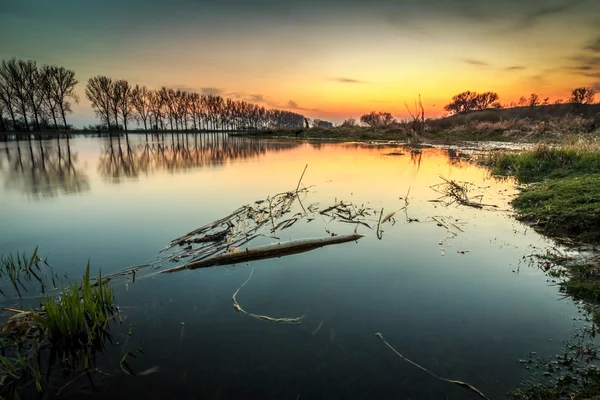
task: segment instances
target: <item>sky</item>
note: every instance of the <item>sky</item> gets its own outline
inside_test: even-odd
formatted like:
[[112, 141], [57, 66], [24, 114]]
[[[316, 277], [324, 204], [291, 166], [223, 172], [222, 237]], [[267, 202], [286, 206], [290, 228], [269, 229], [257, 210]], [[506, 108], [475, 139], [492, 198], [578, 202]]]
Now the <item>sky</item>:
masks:
[[502, 103], [509, 103], [535, 92], [542, 98], [566, 98], [574, 87], [590, 86], [600, 89], [600, 0], [179, 0], [0, 0], [0, 59], [16, 58], [36, 60], [39, 64], [56, 64], [75, 70], [81, 99], [70, 119], [77, 127], [95, 122], [94, 114], [84, 94], [85, 84], [91, 76], [104, 75], [153, 88], [168, 87], [216, 94], [336, 122], [372, 111], [388, 111], [399, 119], [408, 116], [405, 104], [413, 105], [420, 94], [428, 117], [440, 116], [452, 96], [465, 90], [498, 92]]

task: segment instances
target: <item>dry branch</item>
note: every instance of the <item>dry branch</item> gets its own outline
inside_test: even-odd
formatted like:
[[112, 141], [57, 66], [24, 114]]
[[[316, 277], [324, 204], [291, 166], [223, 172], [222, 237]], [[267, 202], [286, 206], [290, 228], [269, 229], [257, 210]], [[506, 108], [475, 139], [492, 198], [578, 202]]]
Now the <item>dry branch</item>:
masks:
[[245, 262], [262, 259], [278, 257], [309, 251], [325, 246], [359, 240], [363, 235], [359, 234], [351, 234], [353, 235], [338, 236], [312, 239], [306, 239], [283, 242], [250, 248], [221, 254], [201, 260], [190, 262], [186, 264], [161, 271], [160, 273], [170, 273], [180, 271], [186, 269], [194, 269], [210, 267], [217, 265], [235, 264]]

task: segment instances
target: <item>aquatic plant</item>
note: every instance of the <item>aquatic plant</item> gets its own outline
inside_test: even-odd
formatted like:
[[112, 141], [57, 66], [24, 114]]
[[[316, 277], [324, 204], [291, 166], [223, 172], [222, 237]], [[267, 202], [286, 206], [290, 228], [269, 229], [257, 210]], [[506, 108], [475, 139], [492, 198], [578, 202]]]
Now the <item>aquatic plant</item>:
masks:
[[[62, 288], [58, 296], [42, 295], [39, 306], [26, 310], [8, 308], [4, 309], [15, 314], [0, 325], [0, 341], [2, 354], [0, 358], [0, 394], [10, 393], [14, 398], [33, 378], [37, 392], [43, 392], [54, 366], [59, 365], [63, 370], [71, 372], [79, 369], [89, 371], [97, 354], [103, 352], [105, 340], [110, 339], [108, 331], [110, 321], [116, 318], [117, 310], [114, 300], [114, 295], [106, 280], [100, 275], [96, 278], [90, 277], [90, 266], [88, 262], [85, 274], [81, 281]], [[20, 263], [9, 263], [3, 265], [15, 276], [19, 265], [26, 266], [28, 271], [35, 262]], [[2, 259], [14, 260], [12, 255]], [[42, 355], [48, 355], [47, 360]], [[42, 280], [38, 278], [43, 286]]]

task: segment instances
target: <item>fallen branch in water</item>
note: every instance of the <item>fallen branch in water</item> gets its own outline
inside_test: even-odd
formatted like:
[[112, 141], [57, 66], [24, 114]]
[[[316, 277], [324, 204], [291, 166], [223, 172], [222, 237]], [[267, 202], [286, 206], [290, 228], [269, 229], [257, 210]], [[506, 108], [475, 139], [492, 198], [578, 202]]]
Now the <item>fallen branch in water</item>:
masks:
[[[453, 180], [449, 180], [440, 175], [440, 178], [445, 182], [431, 186], [432, 189], [443, 195], [443, 197], [432, 201], [444, 202], [448, 206], [456, 202], [463, 205], [475, 208], [492, 207], [497, 208], [497, 206], [492, 204], [484, 204], [480, 202], [475, 202], [470, 199], [468, 195], [468, 186], [475, 186], [466, 182], [458, 182]], [[478, 197], [481, 202], [482, 195], [474, 197]], [[449, 199], [452, 201], [443, 201], [443, 199]]]
[[287, 323], [296, 324], [300, 324], [304, 316], [293, 318], [277, 318], [251, 313], [245, 310], [241, 307], [237, 301], [237, 296], [242, 287], [249, 282], [252, 277], [254, 271], [253, 267], [248, 278], [235, 292], [232, 297], [233, 303], [236, 310], [254, 318], [268, 321], [272, 322]]
[[283, 242], [250, 248], [221, 254], [201, 260], [190, 262], [186, 264], [161, 271], [160, 273], [170, 273], [188, 269], [194, 269], [210, 267], [217, 265], [235, 264], [245, 262], [262, 259], [278, 257], [309, 251], [318, 248], [330, 245], [343, 243], [357, 240], [365, 235], [360, 234], [353, 234], [349, 235], [311, 239], [306, 239]]
[[375, 333], [384, 343], [387, 346], [397, 355], [404, 360], [427, 373], [438, 379], [446, 382], [455, 384], [460, 386], [475, 393], [484, 399], [489, 400], [483, 393], [473, 386], [465, 382], [461, 381], [444, 378], [439, 376], [418, 364], [408, 359], [401, 354], [392, 346], [386, 341], [381, 333]]

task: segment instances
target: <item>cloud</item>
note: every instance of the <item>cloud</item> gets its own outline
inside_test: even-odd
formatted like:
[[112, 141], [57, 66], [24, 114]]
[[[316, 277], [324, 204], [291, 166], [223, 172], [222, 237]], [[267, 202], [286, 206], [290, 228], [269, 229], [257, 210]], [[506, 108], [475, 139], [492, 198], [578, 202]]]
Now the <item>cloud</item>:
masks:
[[309, 111], [320, 111], [319, 109], [315, 109], [300, 107], [296, 101], [290, 100], [289, 100], [287, 104], [282, 107], [282, 108], [298, 110]]
[[598, 37], [595, 41], [586, 46], [585, 49], [586, 50], [593, 52], [600, 52], [600, 37]]
[[331, 78], [330, 80], [342, 83], [361, 84], [367, 83], [364, 81], [358, 80], [350, 78], [340, 77], [336, 77], [338, 78]]
[[509, 66], [511, 67], [507, 67], [503, 70], [508, 71], [515, 71], [524, 70], [527, 68], [524, 66]]
[[250, 101], [257, 102], [264, 102], [265, 100], [264, 96], [261, 94], [252, 94], [249, 99]]
[[175, 85], [171, 87], [173, 88], [172, 89], [185, 91], [188, 92], [194, 92], [198, 91], [194, 88], [183, 85]]
[[200, 89], [203, 94], [215, 95], [218, 95], [222, 93], [223, 92], [222, 89], [211, 87], [204, 87]]
[[468, 58], [464, 58], [466, 59], [461, 59], [460, 61], [467, 64], [475, 66], [489, 66], [490, 64], [486, 62], [476, 59]]
[[544, 6], [527, 12], [521, 17], [519, 22], [517, 23], [517, 27], [524, 28], [528, 28], [539, 23], [540, 19], [550, 16], [562, 14], [569, 11], [573, 8], [580, 4], [584, 0], [569, 0], [560, 4]]

